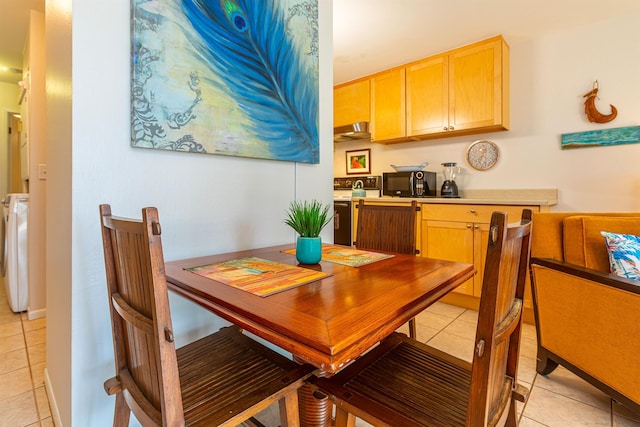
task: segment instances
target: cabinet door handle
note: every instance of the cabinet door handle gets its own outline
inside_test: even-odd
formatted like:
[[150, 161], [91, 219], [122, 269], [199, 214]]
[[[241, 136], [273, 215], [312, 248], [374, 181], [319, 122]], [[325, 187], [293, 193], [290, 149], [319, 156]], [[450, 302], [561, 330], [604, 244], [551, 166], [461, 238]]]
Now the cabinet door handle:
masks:
[[469, 230], [472, 226], [471, 224], [466, 224], [466, 226]]
[[449, 126], [449, 130], [452, 130], [450, 131], [454, 130], [454, 126]]
[[444, 131], [448, 131], [448, 127], [446, 125], [443, 129]]
[[476, 212], [476, 210], [474, 209], [470, 209], [470, 213], [475, 214]]
[[474, 227], [475, 229], [479, 229], [480, 227], [477, 223]]

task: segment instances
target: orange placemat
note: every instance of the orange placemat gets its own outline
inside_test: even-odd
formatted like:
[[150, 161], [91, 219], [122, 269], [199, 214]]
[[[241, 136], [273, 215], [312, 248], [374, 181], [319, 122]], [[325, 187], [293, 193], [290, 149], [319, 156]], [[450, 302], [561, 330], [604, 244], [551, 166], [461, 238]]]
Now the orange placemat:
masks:
[[329, 274], [287, 264], [276, 262], [255, 257], [247, 257], [223, 262], [187, 268], [185, 270], [254, 294], [263, 297], [327, 277]]
[[[322, 250], [322, 261], [326, 261], [353, 267], [357, 267], [392, 257], [395, 255], [366, 251], [344, 246], [334, 245], [323, 245]], [[283, 251], [286, 253], [295, 255], [295, 249], [292, 249]]]

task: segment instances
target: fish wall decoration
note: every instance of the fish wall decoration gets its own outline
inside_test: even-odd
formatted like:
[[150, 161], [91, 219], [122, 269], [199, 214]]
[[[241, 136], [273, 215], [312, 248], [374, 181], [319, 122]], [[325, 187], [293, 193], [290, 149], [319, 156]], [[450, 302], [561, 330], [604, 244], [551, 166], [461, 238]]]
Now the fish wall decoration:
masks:
[[598, 82], [597, 79], [594, 83], [592, 90], [582, 97], [587, 98], [584, 104], [585, 106], [585, 113], [589, 121], [593, 123], [606, 123], [611, 121], [615, 119], [617, 115], [617, 111], [616, 107], [610, 104], [611, 109], [611, 113], [606, 115], [599, 112], [595, 104], [599, 88], [598, 87]]

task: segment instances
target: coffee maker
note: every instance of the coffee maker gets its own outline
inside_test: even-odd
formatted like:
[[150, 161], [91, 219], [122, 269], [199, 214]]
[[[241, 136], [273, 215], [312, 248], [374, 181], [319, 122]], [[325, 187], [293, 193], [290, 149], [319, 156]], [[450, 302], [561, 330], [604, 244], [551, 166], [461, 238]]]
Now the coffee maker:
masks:
[[455, 178], [458, 173], [461, 170], [457, 167], [457, 163], [451, 162], [448, 162], [440, 164], [444, 167], [443, 173], [444, 175], [444, 181], [441, 188], [441, 197], [446, 198], [460, 198], [457, 185], [455, 182]]

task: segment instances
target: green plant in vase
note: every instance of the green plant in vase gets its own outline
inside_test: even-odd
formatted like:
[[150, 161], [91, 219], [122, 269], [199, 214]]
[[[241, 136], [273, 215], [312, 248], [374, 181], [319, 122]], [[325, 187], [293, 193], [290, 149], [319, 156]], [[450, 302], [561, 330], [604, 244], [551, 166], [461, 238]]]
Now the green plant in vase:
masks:
[[321, 260], [322, 252], [322, 242], [319, 236], [324, 227], [330, 222], [334, 215], [329, 213], [331, 206], [316, 200], [309, 201], [292, 201], [287, 212], [287, 216], [284, 222], [296, 231], [299, 235], [296, 244], [296, 259], [302, 264], [316, 264]]

